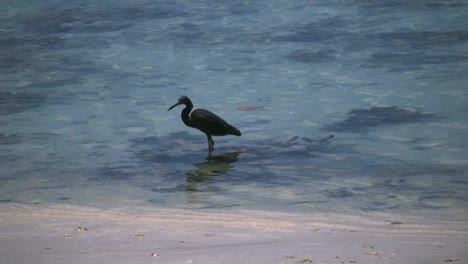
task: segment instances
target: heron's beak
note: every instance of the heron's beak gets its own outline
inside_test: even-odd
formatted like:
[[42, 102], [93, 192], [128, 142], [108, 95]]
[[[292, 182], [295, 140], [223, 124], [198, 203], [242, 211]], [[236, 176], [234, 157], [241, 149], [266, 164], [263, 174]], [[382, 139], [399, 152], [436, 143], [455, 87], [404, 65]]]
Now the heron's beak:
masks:
[[181, 104], [183, 103], [178, 102], [172, 106], [168, 109], [168, 111]]

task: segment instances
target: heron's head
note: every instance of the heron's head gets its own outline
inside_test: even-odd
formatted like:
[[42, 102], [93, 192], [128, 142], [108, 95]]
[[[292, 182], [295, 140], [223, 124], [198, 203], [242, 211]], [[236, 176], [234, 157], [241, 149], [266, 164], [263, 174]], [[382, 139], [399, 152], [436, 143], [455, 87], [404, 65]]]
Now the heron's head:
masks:
[[168, 111], [175, 107], [179, 105], [184, 104], [187, 106], [192, 105], [192, 103], [190, 99], [186, 96], [182, 96], [178, 98], [177, 103], [176, 103], [169, 108]]

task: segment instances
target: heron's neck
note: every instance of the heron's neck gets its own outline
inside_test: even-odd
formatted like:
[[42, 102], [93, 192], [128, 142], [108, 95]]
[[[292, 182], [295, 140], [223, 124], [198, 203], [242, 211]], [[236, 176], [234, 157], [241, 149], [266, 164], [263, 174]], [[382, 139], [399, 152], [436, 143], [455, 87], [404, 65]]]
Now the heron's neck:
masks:
[[183, 109], [181, 113], [181, 117], [185, 125], [192, 127], [191, 122], [189, 115], [193, 107], [194, 106], [190, 103], [191, 104], [187, 104], [185, 108]]

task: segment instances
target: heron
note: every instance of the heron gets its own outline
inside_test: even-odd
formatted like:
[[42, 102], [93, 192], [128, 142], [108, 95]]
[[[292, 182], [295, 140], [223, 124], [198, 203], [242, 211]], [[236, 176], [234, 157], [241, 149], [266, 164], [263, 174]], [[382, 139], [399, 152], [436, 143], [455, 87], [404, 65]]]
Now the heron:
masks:
[[192, 101], [186, 96], [182, 96], [178, 98], [177, 102], [168, 109], [168, 111], [179, 105], [185, 104], [185, 108], [181, 111], [181, 118], [185, 125], [191, 127], [195, 128], [206, 134], [208, 142], [208, 149], [210, 154], [214, 148], [214, 142], [211, 136], [219, 136], [232, 135], [241, 136], [241, 132], [236, 128], [228, 123], [224, 120], [215, 114], [207, 110], [203, 109], [196, 109], [192, 111], [193, 107]]

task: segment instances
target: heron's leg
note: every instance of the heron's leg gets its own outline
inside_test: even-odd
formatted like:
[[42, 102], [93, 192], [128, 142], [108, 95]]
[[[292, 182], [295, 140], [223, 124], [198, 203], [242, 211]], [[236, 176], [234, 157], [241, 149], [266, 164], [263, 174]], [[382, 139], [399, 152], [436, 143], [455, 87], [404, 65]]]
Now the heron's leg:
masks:
[[214, 148], [213, 145], [214, 147], [214, 142], [211, 136], [207, 134], [206, 133], [208, 141], [209, 152], [212, 152]]
[[212, 148], [214, 148], [214, 141], [210, 135], [210, 139]]

